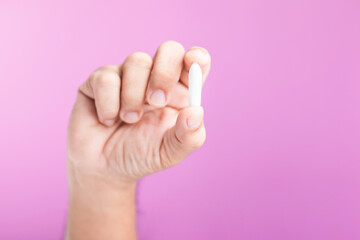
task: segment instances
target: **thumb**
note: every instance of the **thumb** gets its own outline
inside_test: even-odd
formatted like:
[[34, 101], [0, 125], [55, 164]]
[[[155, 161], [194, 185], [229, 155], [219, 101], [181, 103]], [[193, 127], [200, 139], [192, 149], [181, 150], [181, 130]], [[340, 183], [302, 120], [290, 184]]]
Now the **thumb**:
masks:
[[162, 146], [160, 150], [160, 156], [163, 163], [168, 167], [172, 166], [182, 161], [186, 157], [193, 151], [198, 148], [202, 146], [204, 142], [206, 137], [206, 133], [203, 121], [204, 112], [202, 107], [196, 106], [191, 106], [184, 109], [179, 113], [175, 126], [169, 129], [164, 136], [163, 142]]

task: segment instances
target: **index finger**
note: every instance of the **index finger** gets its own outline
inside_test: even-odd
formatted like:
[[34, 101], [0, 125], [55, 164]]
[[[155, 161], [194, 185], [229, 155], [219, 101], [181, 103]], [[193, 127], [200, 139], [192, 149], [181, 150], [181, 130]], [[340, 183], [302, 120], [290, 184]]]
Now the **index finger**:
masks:
[[190, 48], [186, 53], [184, 57], [184, 67], [182, 71], [180, 79], [183, 84], [188, 87], [188, 78], [189, 72], [191, 65], [195, 62], [199, 64], [201, 68], [203, 76], [203, 83], [204, 83], [209, 73], [211, 65], [211, 57], [208, 51], [204, 48], [195, 46], [195, 47]]

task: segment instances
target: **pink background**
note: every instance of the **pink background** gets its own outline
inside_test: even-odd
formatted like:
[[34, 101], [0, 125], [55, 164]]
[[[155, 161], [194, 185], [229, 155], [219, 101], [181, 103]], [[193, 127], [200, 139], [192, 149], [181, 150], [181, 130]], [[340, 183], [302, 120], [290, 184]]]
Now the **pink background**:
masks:
[[360, 1], [306, 0], [279, 0], [165, 1], [20, 1], [0, 0], [0, 107], [1, 111], [0, 140], [0, 239], [60, 239], [64, 229], [67, 205], [66, 158], [66, 131], [68, 118], [78, 87], [96, 67], [107, 64], [120, 64], [132, 51], [145, 51], [153, 55], [159, 43], [171, 39], [179, 41], [187, 48], [197, 44], [207, 48], [212, 55], [213, 65], [203, 96], [208, 136], [206, 144], [177, 167], [146, 178], [140, 183], [138, 198], [139, 239], [149, 240], [220, 239], [279, 240], [314, 239], [360, 239]]

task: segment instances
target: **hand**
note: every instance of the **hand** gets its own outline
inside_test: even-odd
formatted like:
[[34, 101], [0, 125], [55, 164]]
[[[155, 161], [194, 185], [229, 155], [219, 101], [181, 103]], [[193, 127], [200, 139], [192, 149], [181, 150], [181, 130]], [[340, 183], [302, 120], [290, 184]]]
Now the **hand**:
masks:
[[150, 56], [144, 53], [134, 53], [127, 57], [122, 65], [108, 66], [96, 70], [80, 88], [71, 116], [68, 131], [68, 164], [70, 193], [69, 212], [66, 238], [71, 240], [84, 239], [136, 239], [135, 220], [135, 192], [136, 182], [139, 178], [172, 166], [180, 162], [195, 149], [201, 146], [205, 139], [205, 130], [203, 122], [203, 109], [199, 107], [188, 107], [188, 72], [192, 63], [196, 62], [202, 67], [204, 81], [210, 69], [210, 56], [204, 48], [194, 47], [186, 52], [181, 44], [173, 41], [169, 41], [164, 43], [159, 47], [153, 60]]
[[205, 139], [205, 128], [203, 122], [203, 109], [199, 107], [188, 107], [188, 72], [192, 62], [197, 62], [201, 66], [205, 80], [210, 68], [210, 56], [204, 48], [194, 47], [186, 52], [181, 44], [170, 40], [160, 45], [153, 60], [147, 53], [136, 52], [127, 57], [122, 65], [105, 66], [92, 73], [87, 81], [80, 86], [76, 102], [71, 115], [68, 131], [68, 163], [71, 173], [78, 173], [105, 178], [111, 181], [124, 183], [133, 182], [147, 175], [175, 165], [180, 162], [194, 150], [202, 145]]

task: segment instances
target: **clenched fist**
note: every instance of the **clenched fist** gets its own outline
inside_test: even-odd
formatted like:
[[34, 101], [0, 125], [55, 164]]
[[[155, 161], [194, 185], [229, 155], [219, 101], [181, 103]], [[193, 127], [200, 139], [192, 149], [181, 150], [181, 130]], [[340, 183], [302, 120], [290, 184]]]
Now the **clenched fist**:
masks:
[[[205, 129], [203, 121], [203, 109], [199, 107], [190, 107], [188, 100], [188, 77], [190, 66], [196, 61], [203, 71], [203, 82], [210, 71], [210, 56], [204, 48], [198, 47], [193, 47], [186, 51], [182, 45], [173, 41], [168, 41], [159, 46], [154, 58], [145, 53], [137, 52], [129, 55], [121, 65], [114, 65], [102, 67], [92, 73], [85, 83], [80, 86], [76, 102], [71, 115], [68, 130], [68, 164], [70, 191], [70, 204], [68, 230], [68, 239], [92, 239], [112, 239], [111, 236], [124, 236], [110, 226], [119, 220], [118, 225], [126, 226], [129, 221], [119, 216], [111, 217], [119, 206], [131, 205], [127, 199], [130, 198], [137, 180], [147, 175], [173, 166], [180, 162], [194, 150], [200, 147], [205, 140]], [[101, 220], [102, 227], [85, 238], [83, 233], [79, 233], [79, 224], [84, 221], [88, 223], [90, 215]], [[107, 218], [110, 224], [105, 224]]]
[[210, 68], [210, 56], [204, 48], [194, 47], [186, 52], [181, 44], [170, 40], [160, 45], [153, 60], [148, 54], [140, 52], [133, 53], [127, 57], [123, 64], [102, 67], [92, 73], [87, 81], [80, 86], [78, 96], [71, 115], [68, 132], [68, 157], [69, 165], [84, 173], [101, 175], [108, 174], [119, 177], [121, 181], [134, 181], [144, 176], [172, 166], [180, 162], [195, 149], [201, 146], [205, 139], [205, 128], [203, 122], [203, 109], [199, 107], [189, 107], [188, 98], [188, 73], [192, 62], [200, 63], [205, 78]]

